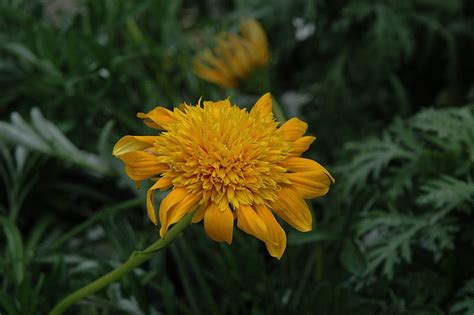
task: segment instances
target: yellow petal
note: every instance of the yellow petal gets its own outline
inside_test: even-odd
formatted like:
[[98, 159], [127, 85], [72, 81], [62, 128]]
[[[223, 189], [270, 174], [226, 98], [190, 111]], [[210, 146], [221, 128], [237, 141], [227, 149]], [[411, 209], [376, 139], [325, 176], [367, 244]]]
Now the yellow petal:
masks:
[[[159, 218], [162, 225], [165, 225], [168, 220], [168, 214], [172, 207], [174, 206], [184, 199], [189, 193], [187, 189], [182, 187], [176, 187], [161, 201], [160, 205]], [[158, 185], [158, 181], [157, 183], [154, 185]]]
[[270, 242], [266, 242], [266, 246], [268, 251], [270, 255], [279, 259], [280, 259], [283, 254], [285, 250], [287, 241], [285, 232], [274, 216], [268, 208], [264, 205], [256, 205], [255, 209], [257, 213], [263, 220], [266, 224], [268, 235], [270, 239]]
[[125, 171], [128, 177], [135, 181], [138, 186], [141, 181], [142, 181], [146, 179], [152, 178], [158, 175], [162, 172], [168, 169], [167, 167], [159, 168], [161, 167], [155, 167], [148, 169], [136, 169], [131, 167], [125, 166]]
[[[200, 199], [199, 194], [188, 194], [181, 200], [172, 207], [169, 211], [167, 217], [166, 222], [161, 222], [162, 225], [160, 231], [160, 236], [164, 236], [168, 230], [169, 226], [178, 222], [188, 213], [194, 210]], [[160, 212], [162, 211], [160, 208]]]
[[217, 70], [205, 65], [201, 62], [195, 59], [193, 63], [193, 72], [201, 78], [205, 80], [219, 85], [225, 88], [232, 88], [237, 86], [236, 81], [229, 78], [220, 71]]
[[294, 141], [303, 136], [307, 129], [308, 125], [304, 122], [297, 118], [291, 118], [291, 119], [285, 122], [278, 130], [282, 133], [284, 138], [290, 141]]
[[231, 108], [232, 105], [228, 97], [227, 99], [219, 101], [204, 101], [203, 104], [204, 109], [219, 108]]
[[258, 114], [262, 116], [272, 113], [272, 99], [271, 94], [268, 92], [261, 97], [260, 97], [251, 110], [251, 114]]
[[208, 65], [212, 68], [221, 73], [224, 77], [231, 78], [233, 77], [232, 69], [230, 67], [220, 56], [216, 56], [211, 50], [207, 49], [197, 57], [200, 59], [203, 63]]
[[216, 53], [224, 59], [226, 64], [229, 66], [234, 76], [241, 78], [245, 78], [248, 71], [239, 59], [239, 57], [236, 51], [236, 47], [234, 47], [228, 39], [224, 36], [217, 39], [217, 45], [215, 49]]
[[143, 151], [132, 151], [134, 152], [130, 152], [122, 154], [119, 157], [125, 164], [131, 167], [149, 167], [154, 165], [158, 163], [157, 162], [156, 156], [150, 153]]
[[149, 127], [161, 130], [166, 130], [166, 126], [170, 123], [175, 122], [175, 117], [173, 116], [173, 112], [163, 107], [156, 107], [151, 111], [146, 114], [141, 112], [137, 114], [137, 117], [143, 119], [145, 124]]
[[322, 196], [326, 194], [329, 190], [331, 183], [331, 178], [327, 171], [323, 167], [321, 171], [286, 173], [285, 175], [291, 182], [291, 186], [301, 194], [305, 198], [314, 198]]
[[238, 58], [244, 59], [243, 65], [244, 64], [248, 72], [249, 73], [254, 70], [264, 65], [267, 62], [262, 60], [262, 56], [260, 56], [258, 51], [254, 44], [249, 40], [245, 38], [232, 34], [228, 34], [228, 38], [236, 48], [238, 54]]
[[316, 138], [312, 136], [304, 136], [294, 141], [292, 149], [290, 152], [291, 155], [298, 156], [307, 151]]
[[154, 189], [165, 190], [171, 187], [172, 185], [172, 178], [170, 177], [162, 177], [152, 186], [156, 188]]
[[255, 211], [251, 206], [245, 205], [240, 205], [237, 211], [237, 224], [238, 228], [251, 235], [265, 242], [270, 242], [270, 240], [267, 229], [266, 224], [262, 219]]
[[122, 154], [118, 157], [125, 163], [125, 170], [128, 176], [132, 179], [136, 181], [140, 181], [152, 177], [156, 176], [164, 171], [169, 170], [169, 166], [163, 163], [159, 163], [155, 155], [142, 151], [135, 151]]
[[121, 138], [115, 145], [113, 149], [113, 155], [118, 157], [123, 154], [135, 151], [140, 151], [153, 146], [156, 136], [132, 136], [128, 135]]
[[219, 242], [226, 242], [230, 245], [232, 243], [233, 231], [233, 225], [234, 217], [232, 211], [228, 206], [224, 211], [219, 210], [218, 205], [212, 202], [210, 202], [204, 211], [204, 226], [207, 233], [212, 240]]
[[268, 46], [267, 38], [265, 32], [260, 24], [254, 19], [247, 19], [241, 21], [240, 26], [240, 32], [243, 38], [247, 39], [251, 42], [254, 47], [255, 53], [259, 56], [260, 62], [262, 65], [268, 62], [269, 57]]
[[312, 214], [302, 196], [298, 194], [295, 190], [288, 188], [283, 188], [279, 191], [277, 200], [270, 205], [276, 214], [296, 229], [302, 232], [306, 232], [312, 230]]
[[199, 62], [195, 61], [193, 64], [193, 69], [194, 73], [200, 77], [200, 78], [205, 80], [219, 85], [225, 88], [232, 88], [237, 86], [236, 81], [230, 79], [225, 76], [220, 72], [205, 65]]
[[335, 182], [334, 178], [331, 175], [322, 165], [313, 160], [299, 157], [289, 157], [289, 158], [279, 163], [279, 165], [287, 169], [291, 172], [324, 172], [328, 176], [329, 176], [332, 182]]
[[156, 182], [153, 186], [148, 189], [146, 197], [147, 211], [147, 213], [151, 221], [156, 225], [157, 225], [156, 209], [155, 208], [154, 204], [155, 202], [154, 197], [154, 193], [157, 188], [158, 184], [158, 182]]
[[228, 33], [227, 36], [227, 40], [232, 47], [234, 51], [236, 58], [239, 62], [244, 72], [243, 77], [244, 78], [256, 67], [258, 67], [258, 63], [256, 63], [253, 54], [249, 49], [250, 43], [246, 40], [233, 34]]
[[193, 71], [201, 78], [210, 82], [215, 83], [224, 87], [229, 88], [236, 87], [238, 82], [232, 72], [228, 65], [220, 58], [215, 56], [210, 50], [206, 50], [193, 59]]
[[200, 206], [194, 215], [192, 219], [192, 223], [197, 223], [203, 220], [206, 207], [206, 205], [201, 205], [203, 206]]

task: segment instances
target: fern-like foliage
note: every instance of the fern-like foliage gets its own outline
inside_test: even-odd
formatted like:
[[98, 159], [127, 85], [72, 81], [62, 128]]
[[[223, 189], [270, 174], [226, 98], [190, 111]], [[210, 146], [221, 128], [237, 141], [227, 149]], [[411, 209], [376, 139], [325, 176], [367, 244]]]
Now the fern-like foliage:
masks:
[[474, 278], [470, 278], [463, 287], [458, 293], [459, 300], [450, 308], [450, 313], [448, 314], [455, 315], [469, 315], [474, 314]]
[[431, 143], [436, 150], [442, 151], [449, 155], [453, 155], [457, 158], [463, 158], [457, 161], [455, 169], [459, 169], [463, 173], [474, 161], [474, 114], [471, 107], [467, 107], [454, 110], [447, 109], [441, 110], [428, 109], [422, 112], [415, 117], [412, 122], [413, 127], [423, 133], [425, 140]]
[[467, 212], [471, 210], [474, 200], [474, 182], [470, 179], [462, 180], [449, 176], [443, 175], [438, 178], [427, 181], [425, 185], [421, 187], [423, 193], [417, 198], [417, 203], [421, 205], [433, 206], [436, 209], [448, 211], [455, 209], [463, 210]]
[[389, 132], [382, 134], [381, 139], [377, 138], [373, 138], [369, 139], [362, 144], [358, 143], [350, 143], [346, 145], [347, 154], [353, 156], [348, 164], [344, 164], [340, 169], [340, 173], [346, 177], [344, 188], [345, 188], [345, 194], [359, 190], [363, 188], [368, 180], [380, 178], [383, 171], [392, 163], [399, 161], [409, 161], [414, 159], [414, 153], [403, 147]]
[[[398, 281], [396, 277], [406, 277], [401, 266], [424, 270], [427, 261], [434, 263], [447, 260], [458, 245], [466, 243], [469, 221], [473, 216], [474, 194], [474, 164], [472, 159], [474, 152], [474, 106], [467, 106], [462, 108], [440, 109], [425, 109], [407, 121], [397, 120], [378, 136], [363, 141], [350, 143], [345, 148], [343, 161], [337, 169], [341, 193], [345, 196], [346, 207], [358, 205], [359, 209], [358, 219], [353, 226], [354, 234], [360, 239], [361, 249], [365, 254], [367, 261], [365, 276], [369, 277], [381, 273], [390, 281]], [[472, 305], [464, 302], [453, 307], [453, 312], [471, 309]]]

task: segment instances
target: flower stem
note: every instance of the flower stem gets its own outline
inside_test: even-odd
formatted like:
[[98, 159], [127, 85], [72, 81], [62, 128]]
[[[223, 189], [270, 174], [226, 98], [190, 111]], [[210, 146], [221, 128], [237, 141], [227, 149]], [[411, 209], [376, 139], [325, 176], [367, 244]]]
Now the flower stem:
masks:
[[74, 303], [100, 290], [109, 284], [119, 279], [126, 273], [145, 262], [157, 251], [168, 245], [187, 227], [188, 227], [194, 214], [194, 211], [189, 213], [178, 223], [173, 226], [166, 234], [163, 238], [161, 238], [141, 252], [136, 252], [132, 253], [128, 260], [120, 266], [108, 273], [62, 299], [49, 313], [49, 315], [59, 315], [61, 314]]

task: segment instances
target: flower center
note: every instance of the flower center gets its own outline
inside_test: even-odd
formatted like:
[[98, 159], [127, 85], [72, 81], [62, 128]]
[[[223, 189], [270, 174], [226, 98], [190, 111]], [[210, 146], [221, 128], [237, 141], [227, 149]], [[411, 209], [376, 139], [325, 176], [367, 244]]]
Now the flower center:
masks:
[[220, 205], [221, 209], [227, 206], [229, 202], [236, 208], [241, 204], [266, 204], [275, 200], [281, 183], [289, 183], [283, 174], [287, 171], [278, 164], [287, 158], [292, 146], [290, 142], [284, 139], [277, 130], [278, 124], [274, 119], [272, 114], [264, 115], [250, 113], [236, 106], [232, 106], [229, 100], [218, 102], [204, 102], [204, 107], [184, 105], [180, 111], [175, 111], [176, 121], [167, 126], [167, 130], [157, 137], [153, 149], [160, 161], [169, 165], [171, 169], [162, 175], [170, 178], [175, 187], [185, 187], [192, 193], [202, 194], [201, 204], [211, 200]]

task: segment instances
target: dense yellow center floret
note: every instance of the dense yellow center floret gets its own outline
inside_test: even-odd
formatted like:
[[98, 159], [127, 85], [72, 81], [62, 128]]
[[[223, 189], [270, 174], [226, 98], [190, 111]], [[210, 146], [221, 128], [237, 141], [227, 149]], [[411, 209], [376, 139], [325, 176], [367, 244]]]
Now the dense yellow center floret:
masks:
[[185, 187], [192, 193], [202, 194], [202, 203], [212, 200], [223, 208], [227, 206], [229, 202], [236, 208], [241, 204], [267, 204], [276, 199], [280, 184], [290, 182], [282, 175], [287, 170], [277, 164], [286, 159], [292, 146], [277, 130], [278, 124], [270, 113], [261, 118], [260, 113], [250, 113], [246, 110], [232, 105], [227, 101], [217, 102], [204, 102], [203, 106], [194, 106], [184, 105], [173, 113], [177, 120], [167, 125], [167, 131], [163, 132], [157, 138], [152, 149], [161, 163], [167, 163], [171, 168], [162, 175], [170, 178], [175, 187]]

